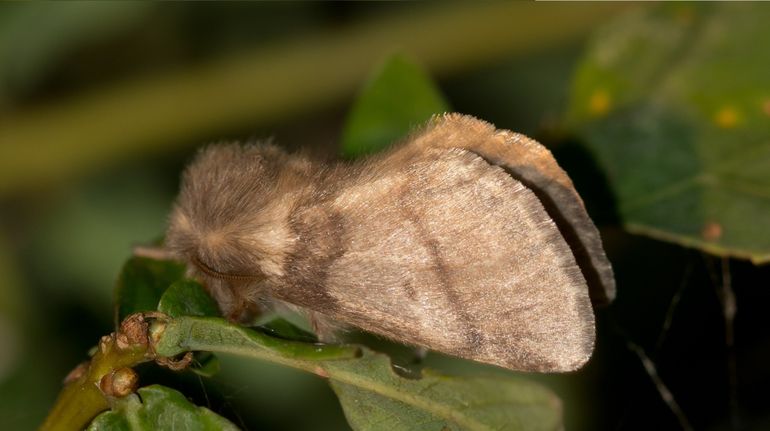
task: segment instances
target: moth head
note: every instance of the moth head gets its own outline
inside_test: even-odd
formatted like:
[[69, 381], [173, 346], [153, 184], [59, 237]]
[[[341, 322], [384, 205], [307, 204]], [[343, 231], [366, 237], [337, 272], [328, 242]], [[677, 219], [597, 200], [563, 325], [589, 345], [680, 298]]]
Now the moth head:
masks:
[[286, 155], [275, 146], [227, 144], [207, 147], [200, 152], [183, 174], [179, 195], [171, 214], [165, 242], [168, 249], [187, 263], [191, 274], [201, 280], [218, 303], [224, 314], [235, 320], [244, 320], [243, 306], [260, 302], [254, 297], [260, 286], [271, 278], [280, 275], [286, 237], [277, 198], [280, 170]]

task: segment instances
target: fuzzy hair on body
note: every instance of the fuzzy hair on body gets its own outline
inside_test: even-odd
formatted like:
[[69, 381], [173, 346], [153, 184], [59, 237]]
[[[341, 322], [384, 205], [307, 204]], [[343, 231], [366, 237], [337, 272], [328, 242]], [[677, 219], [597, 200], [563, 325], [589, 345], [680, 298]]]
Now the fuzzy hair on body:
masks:
[[592, 353], [595, 335], [592, 303], [607, 304], [615, 295], [614, 279], [598, 233], [568, 175], [558, 166], [549, 151], [535, 141], [468, 116], [449, 114], [436, 117], [401, 143], [387, 151], [356, 162], [321, 163], [268, 144], [210, 146], [201, 151], [183, 175], [180, 194], [171, 215], [166, 240], [167, 248], [187, 262], [230, 320], [245, 321], [276, 302], [308, 311], [320, 338], [329, 340], [337, 321], [408, 344], [515, 370], [553, 372], [576, 370], [585, 363]]

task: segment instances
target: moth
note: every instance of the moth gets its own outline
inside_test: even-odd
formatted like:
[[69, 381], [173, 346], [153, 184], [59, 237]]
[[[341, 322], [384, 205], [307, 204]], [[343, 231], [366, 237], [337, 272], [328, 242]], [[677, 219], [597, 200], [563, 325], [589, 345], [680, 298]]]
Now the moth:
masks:
[[170, 217], [166, 243], [171, 252], [186, 261], [191, 272], [203, 282], [226, 316], [235, 321], [248, 321], [254, 314], [277, 304], [286, 304], [306, 312], [321, 340], [331, 340], [338, 325], [352, 326], [404, 343], [515, 370], [553, 372], [576, 370], [591, 357], [595, 336], [592, 303], [608, 303], [615, 296], [615, 281], [598, 233], [572, 183], [546, 148], [528, 137], [495, 127], [473, 117], [457, 114], [439, 115], [386, 152], [353, 162], [320, 163], [300, 154], [289, 154], [272, 144], [227, 144], [205, 147], [183, 173], [181, 190]]

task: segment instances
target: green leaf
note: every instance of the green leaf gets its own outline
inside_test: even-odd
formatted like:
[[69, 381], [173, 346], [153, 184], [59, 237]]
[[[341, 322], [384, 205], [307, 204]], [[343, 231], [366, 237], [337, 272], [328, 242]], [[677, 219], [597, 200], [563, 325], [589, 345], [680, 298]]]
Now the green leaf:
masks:
[[86, 430], [89, 431], [131, 431], [135, 429], [142, 429], [143, 424], [137, 424], [134, 428], [129, 421], [126, 413], [131, 410], [130, 402], [140, 404], [137, 398], [137, 396], [132, 394], [127, 397], [123, 404], [118, 405], [123, 408], [119, 411], [106, 411], [95, 418]]
[[138, 390], [138, 394], [132, 394], [116, 401], [112, 410], [101, 414], [95, 418], [87, 429], [89, 431], [118, 430], [122, 431], [161, 430], [170, 430], [174, 429], [194, 431], [221, 430], [237, 430], [238, 428], [229, 421], [206, 408], [193, 405], [178, 391], [158, 385], [152, 385]]
[[330, 383], [339, 397], [350, 425], [357, 430], [471, 430], [562, 430], [560, 400], [552, 393], [537, 383], [510, 376], [460, 377], [444, 376], [430, 370], [424, 370], [421, 379], [406, 379], [394, 373], [387, 356], [368, 352], [362, 359], [330, 364], [324, 367], [330, 376]]
[[352, 427], [358, 430], [422, 430], [426, 429], [471, 430], [554, 430], [562, 428], [560, 402], [554, 394], [538, 384], [510, 376], [480, 377], [458, 377], [442, 376], [425, 369], [421, 379], [407, 379], [394, 373], [388, 357], [360, 346], [349, 346], [310, 344], [276, 338], [213, 318], [182, 317], [168, 321], [159, 333], [155, 351], [162, 356], [174, 356], [189, 350], [203, 350], [218, 353], [229, 353], [266, 360], [305, 370], [328, 378], [339, 397], [346, 415]]
[[365, 86], [354, 104], [344, 127], [342, 138], [342, 154], [347, 157], [355, 157], [376, 152], [402, 138], [411, 130], [423, 124], [433, 115], [448, 111], [448, 105], [438, 89], [424, 70], [401, 55], [394, 55], [383, 64]]
[[283, 338], [288, 340], [301, 341], [312, 343], [319, 341], [315, 335], [300, 328], [283, 318], [276, 318], [264, 324], [259, 326], [259, 329], [268, 334], [274, 337]]
[[184, 279], [175, 282], [163, 293], [157, 304], [157, 310], [174, 317], [183, 316], [220, 316], [217, 304], [198, 282], [188, 279]]
[[171, 357], [187, 351], [196, 351], [225, 352], [263, 359], [297, 368], [313, 368], [308, 364], [319, 361], [355, 357], [360, 354], [360, 346], [329, 345], [305, 343], [273, 337], [264, 333], [232, 324], [221, 318], [203, 317], [179, 317], [168, 322], [159, 333], [155, 349], [159, 355]]
[[[138, 297], [136, 289], [144, 289], [145, 293], [141, 295], [142, 300], [147, 301], [143, 305], [149, 307], [157, 292], [162, 292], [160, 299], [155, 301], [157, 310], [172, 317], [187, 316], [221, 316], [217, 304], [205, 290], [201, 284], [191, 279], [181, 279], [174, 281], [164, 290], [163, 285], [175, 278], [182, 277], [184, 273], [179, 271], [176, 263], [168, 261], [143, 260], [131, 266], [135, 268], [140, 267], [160, 276], [160, 281], [149, 289], [145, 288], [152, 283], [133, 283], [133, 296]], [[189, 369], [196, 374], [206, 377], [212, 377], [220, 371], [220, 363], [216, 356], [208, 352], [196, 352], [193, 364]], [[131, 288], [123, 286], [122, 291], [131, 291]], [[147, 271], [140, 271], [143, 275], [147, 275]], [[142, 277], [142, 281], [148, 281]]]
[[171, 284], [183, 278], [185, 269], [184, 265], [178, 262], [157, 260], [136, 256], [129, 259], [124, 266], [118, 280], [116, 290], [116, 310], [117, 322], [121, 321], [127, 316], [133, 313], [143, 311], [156, 311], [162, 295]]
[[630, 230], [720, 255], [750, 259], [757, 263], [770, 261], [770, 169], [770, 82], [767, 78], [770, 50], [757, 47], [770, 46], [770, 9], [751, 4], [677, 4], [635, 11], [598, 31], [576, 74], [569, 114], [570, 125], [586, 142], [604, 169], [616, 196], [621, 217]]

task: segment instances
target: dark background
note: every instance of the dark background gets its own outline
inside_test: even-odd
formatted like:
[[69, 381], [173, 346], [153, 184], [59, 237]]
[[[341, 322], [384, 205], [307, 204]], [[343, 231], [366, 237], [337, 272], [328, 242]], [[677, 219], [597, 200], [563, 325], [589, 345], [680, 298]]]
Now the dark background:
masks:
[[[611, 307], [597, 311], [599, 336], [595, 356], [585, 369], [569, 375], [534, 376], [563, 397], [566, 429], [585, 430], [677, 429], [681, 427], [628, 343], [641, 346], [656, 364], [661, 376], [694, 429], [770, 429], [770, 366], [769, 318], [770, 268], [711, 257], [689, 249], [628, 234], [618, 224], [612, 197], [600, 171], [580, 142], [559, 132], [559, 122], [567, 104], [572, 72], [595, 28], [635, 5], [370, 4], [284, 3], [184, 4], [112, 3], [16, 3], [0, 5], [0, 161], [0, 259], [0, 414], [7, 429], [30, 429], [39, 424], [53, 401], [62, 379], [113, 326], [111, 301], [114, 281], [133, 244], [151, 241], [162, 234], [181, 170], [198, 146], [211, 141], [272, 137], [287, 148], [309, 148], [316, 154], [335, 154], [343, 122], [359, 87], [390, 51], [405, 51], [434, 77], [453, 109], [541, 139], [571, 175], [601, 231], [618, 279], [618, 299]], [[166, 382], [248, 429], [346, 429], [344, 418], [329, 387], [319, 378], [269, 364], [223, 357], [223, 372], [208, 383], [145, 367], [142, 383]], [[416, 52], [402, 42], [402, 32], [434, 22], [451, 23], [455, 19], [479, 30], [463, 32], [461, 42], [430, 42], [430, 34], [421, 35]], [[734, 358], [737, 380], [731, 385], [721, 295], [727, 272], [737, 300]], [[429, 354], [428, 364], [442, 370], [462, 372], [506, 372]], [[488, 18], [508, 13], [519, 39], [502, 40], [486, 30]], [[254, 74], [237, 74], [220, 89], [208, 78], [252, 67]], [[149, 122], [143, 110], [168, 103], [170, 107], [162, 117]], [[218, 100], [217, 94], [238, 94], [240, 89], [258, 101]], [[271, 68], [294, 55], [288, 74], [270, 74]], [[669, 310], [673, 310], [669, 329], [662, 330]]]

